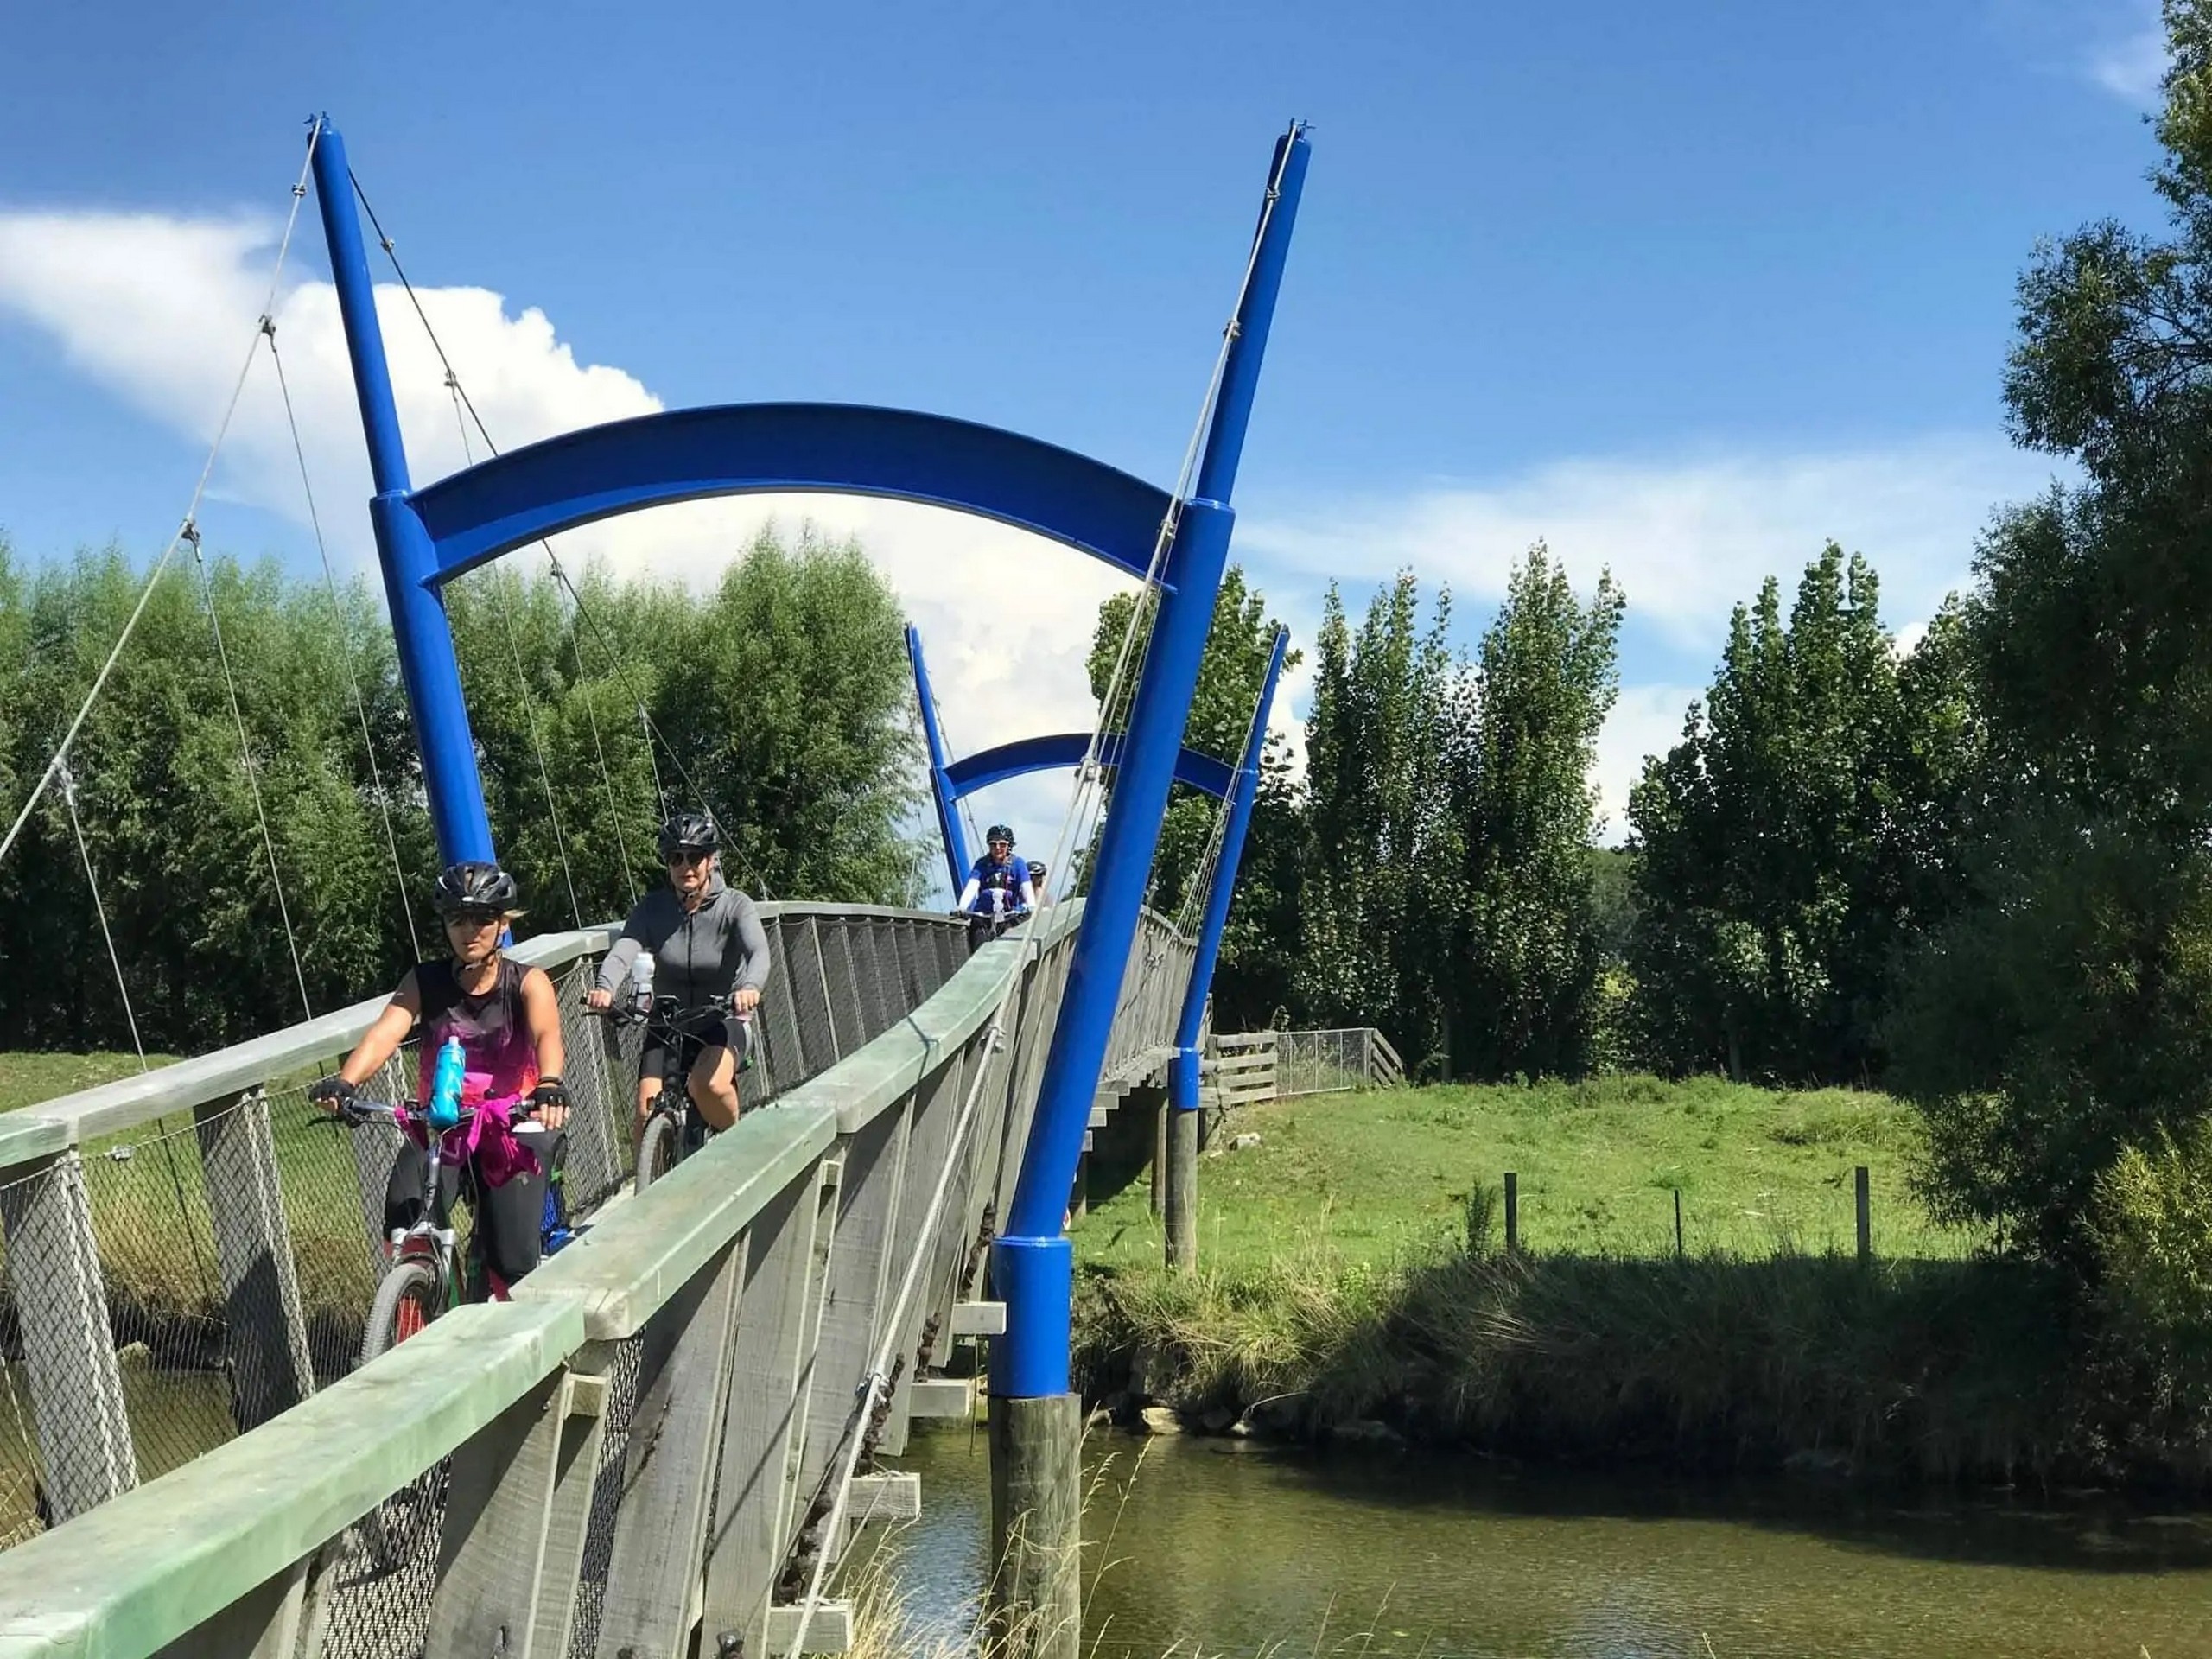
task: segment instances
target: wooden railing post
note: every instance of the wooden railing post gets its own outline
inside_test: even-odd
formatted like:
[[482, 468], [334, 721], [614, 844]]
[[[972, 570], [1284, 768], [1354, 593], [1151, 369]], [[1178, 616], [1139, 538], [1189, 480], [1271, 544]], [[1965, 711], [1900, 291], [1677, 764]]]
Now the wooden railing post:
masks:
[[731, 1373], [732, 1339], [747, 1260], [747, 1234], [741, 1234], [685, 1284], [645, 1328], [636, 1405], [626, 1437], [622, 1487], [599, 1632], [600, 1653], [674, 1656], [684, 1651], [686, 1636], [698, 1611], [710, 1500]]
[[732, 1361], [729, 1407], [725, 1414], [712, 1533], [708, 1541], [701, 1649], [702, 1654], [761, 1653], [771, 1593], [793, 1520], [798, 1459], [804, 1448], [837, 1203], [839, 1165], [827, 1160], [788, 1188], [754, 1221]]
[[508, 1659], [564, 1659], [602, 1438], [607, 1390], [606, 1379], [565, 1370], [548, 1377], [454, 1452], [435, 1589], [433, 1593], [424, 1659], [469, 1659], [493, 1653]]

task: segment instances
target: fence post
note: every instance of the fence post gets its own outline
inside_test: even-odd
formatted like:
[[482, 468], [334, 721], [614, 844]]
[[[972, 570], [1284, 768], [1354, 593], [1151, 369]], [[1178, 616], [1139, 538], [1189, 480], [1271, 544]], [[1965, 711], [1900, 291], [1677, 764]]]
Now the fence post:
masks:
[[1516, 1172], [1509, 1171], [1503, 1174], [1505, 1225], [1505, 1249], [1509, 1255], [1518, 1254], [1519, 1245], [1517, 1177]]
[[1684, 1259], [1685, 1254], [1681, 1195], [1680, 1188], [1676, 1186], [1673, 1193], [1675, 1246], [1677, 1261]]
[[233, 1414], [240, 1433], [248, 1431], [308, 1396], [315, 1385], [265, 1094], [257, 1087], [228, 1105], [207, 1103], [194, 1108], [195, 1133], [200, 1152], [217, 1262], [226, 1301], [226, 1341], [231, 1363]]
[[1870, 1187], [1870, 1173], [1867, 1166], [1859, 1166], [1854, 1168], [1854, 1188], [1858, 1260], [1862, 1265], [1870, 1264], [1872, 1258]]
[[53, 1524], [62, 1522], [137, 1485], [135, 1452], [105, 1296], [88, 1194], [79, 1154], [70, 1147], [0, 1190], [0, 1224], [5, 1226], [7, 1273], [19, 1321]]

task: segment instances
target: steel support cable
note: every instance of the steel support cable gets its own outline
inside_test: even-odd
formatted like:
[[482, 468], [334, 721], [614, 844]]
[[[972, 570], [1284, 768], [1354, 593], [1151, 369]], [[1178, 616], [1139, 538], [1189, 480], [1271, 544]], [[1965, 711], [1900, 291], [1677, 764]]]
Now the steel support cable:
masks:
[[[1010, 968], [984, 1042], [984, 1063], [971, 1083], [951, 1138], [951, 1147], [917, 1236], [922, 1242], [906, 1265], [901, 1286], [847, 1427], [847, 1450], [824, 1533], [832, 1541], [842, 1525], [864, 1440], [861, 1430], [888, 1383], [887, 1367], [926, 1254], [926, 1242], [935, 1229], [989, 1068], [988, 1058], [1003, 1039], [1005, 1015], [1021, 982], [1021, 967], [1033, 959], [1038, 912], [1033, 908], [1011, 936], [1021, 947]], [[1073, 798], [1063, 818], [1054, 856], [1064, 857], [1071, 834], [1088, 805], [1086, 797], [1103, 792], [1099, 757], [1109, 713], [1118, 702], [1141, 621], [1148, 621], [1160, 587], [1160, 570], [1178, 527], [1236, 331], [1236, 316], [1241, 314], [1268, 222], [1279, 196], [1281, 175], [1280, 167], [1269, 184], [1265, 207], [1198, 420], [1145, 576], [1145, 586], [1126, 628]], [[827, 1548], [817, 1553], [789, 1651], [803, 1653], [809, 1624], [819, 1603], [830, 1555]]]
[[[540, 537], [537, 543], [547, 556], [552, 575], [568, 594], [577, 615], [585, 621], [633, 703], [648, 737], [649, 761], [652, 740], [658, 741], [683, 783], [720, 834], [722, 830], [718, 817], [667, 738], [652, 720], [645, 702], [597, 620], [584, 605], [580, 590], [562, 565], [549, 537]], [[349, 167], [348, 176], [358, 200], [446, 374], [448, 387], [492, 454], [501, 453], [450, 360], [397, 254], [395, 243], [386, 233], [356, 174]], [[763, 901], [773, 898], [764, 875], [738, 848], [734, 838], [723, 834], [723, 842], [753, 880]], [[657, 760], [652, 761], [656, 789], [664, 815], [668, 797], [660, 782]]]
[[292, 203], [280, 241], [267, 298], [255, 325], [255, 332], [180, 525], [156, 561], [124, 626], [48, 765], [0, 843], [0, 861], [4, 861], [39, 801], [53, 784], [70, 747], [102, 691], [179, 543], [195, 525], [197, 513], [231, 426], [262, 337], [262, 320], [272, 315], [290, 244], [305, 196], [318, 132], [311, 129], [301, 175], [292, 188]]
[[401, 906], [415, 954], [420, 959], [423, 950], [398, 848], [390, 798], [383, 780], [365, 708], [365, 698], [346, 635], [346, 615], [320, 519], [310, 474], [280, 353], [273, 318], [264, 317], [264, 330], [275, 370], [300, 474], [307, 507], [334, 618], [339, 627], [340, 652], [361, 735], [372, 790], [378, 800]]
[[212, 579], [206, 566], [200, 537], [195, 528], [188, 533], [220, 668], [240, 747], [242, 764], [262, 841], [305, 1019], [312, 1020], [315, 1016], [309, 994], [251, 749], [219, 620]]
[[610, 823], [614, 835], [626, 885], [634, 907], [640, 896], [601, 733], [588, 673], [582, 658], [580, 638], [572, 627], [569, 636], [576, 672], [576, 686], [586, 709], [610, 816]]
[[[575, 926], [585, 926], [574, 882], [567, 842], [551, 784], [544, 746], [539, 736], [535, 704], [514, 626], [512, 607], [505, 585], [495, 574], [492, 576], [493, 605], [508, 645], [526, 728], [538, 772]], [[462, 419], [459, 381], [448, 366], [446, 385], [452, 393], [467, 465], [474, 465], [466, 421]]]
[[[60, 775], [62, 798], [75, 839], [142, 1075], [151, 1070], [108, 918], [102, 891], [93, 866], [78, 809], [76, 779], [65, 761]], [[197, 1230], [191, 1224], [191, 1216], [174, 1148], [174, 1136], [158, 1136], [178, 1207], [180, 1225], [189, 1240], [201, 1291], [211, 1306], [216, 1300], [213, 1273], [202, 1253]]]

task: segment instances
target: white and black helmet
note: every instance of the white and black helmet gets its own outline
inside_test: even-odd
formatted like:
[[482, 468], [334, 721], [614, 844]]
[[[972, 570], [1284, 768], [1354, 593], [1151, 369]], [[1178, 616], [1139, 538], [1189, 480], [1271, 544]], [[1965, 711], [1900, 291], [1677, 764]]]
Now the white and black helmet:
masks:
[[448, 867], [437, 878], [433, 889], [433, 907], [442, 916], [469, 912], [492, 913], [505, 917], [519, 915], [518, 886], [513, 878], [495, 862], [482, 861], [462, 861]]
[[720, 839], [718, 830], [711, 817], [704, 813], [686, 811], [672, 815], [662, 825], [658, 837], [659, 853], [664, 861], [680, 849], [712, 853], [718, 849]]

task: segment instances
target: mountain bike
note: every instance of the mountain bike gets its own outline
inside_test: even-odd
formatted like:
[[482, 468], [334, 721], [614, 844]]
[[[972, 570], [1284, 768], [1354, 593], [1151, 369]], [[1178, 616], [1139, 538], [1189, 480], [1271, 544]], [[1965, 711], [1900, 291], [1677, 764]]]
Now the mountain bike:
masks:
[[[467, 1257], [462, 1260], [440, 1180], [449, 1149], [471, 1190], [476, 1175], [467, 1150], [470, 1129], [486, 1110], [512, 1113], [524, 1103], [519, 1100], [495, 1100], [461, 1109], [454, 1123], [440, 1128], [414, 1100], [391, 1104], [353, 1099], [340, 1109], [337, 1120], [353, 1124], [390, 1122], [405, 1134], [410, 1124], [419, 1128], [425, 1157], [420, 1215], [412, 1225], [392, 1232], [388, 1267], [378, 1283], [365, 1326], [358, 1363], [365, 1365], [467, 1299], [468, 1291], [504, 1296], [483, 1256], [484, 1221], [480, 1207]], [[395, 1572], [426, 1548], [442, 1515], [449, 1471], [442, 1462], [362, 1517], [354, 1529], [370, 1564], [378, 1573]], [[546, 1163], [547, 1183], [540, 1220], [541, 1255], [554, 1255], [576, 1236], [568, 1222], [560, 1162], [561, 1135], [534, 1133], [515, 1137]]]
[[662, 1058], [662, 1088], [639, 1132], [634, 1188], [640, 1194], [702, 1146], [713, 1132], [689, 1092], [689, 1073], [704, 1033], [718, 1023], [735, 1029], [738, 1075], [750, 1070], [753, 1060], [750, 1013], [732, 1013], [728, 997], [715, 996], [698, 1007], [685, 1008], [673, 997], [656, 998], [649, 1013], [616, 1007], [593, 1012], [614, 1025], [645, 1024], [649, 1042], [658, 1041]]
[[[405, 1132], [410, 1123], [421, 1128], [426, 1153], [420, 1214], [413, 1225], [395, 1231], [389, 1242], [389, 1265], [378, 1284], [365, 1327], [358, 1363], [365, 1364], [461, 1302], [472, 1287], [487, 1298], [505, 1295], [483, 1257], [483, 1224], [480, 1216], [467, 1262], [461, 1260], [440, 1178], [449, 1152], [467, 1145], [469, 1129], [482, 1111], [497, 1109], [512, 1111], [524, 1103], [519, 1100], [487, 1101], [480, 1107], [463, 1108], [454, 1123], [439, 1128], [415, 1100], [392, 1104], [356, 1100], [342, 1107], [340, 1116], [349, 1123], [390, 1122]], [[523, 1146], [550, 1160], [539, 1230], [541, 1255], [555, 1255], [575, 1236], [568, 1221], [559, 1153], [563, 1136], [534, 1133], [515, 1136]], [[454, 1156], [467, 1185], [474, 1179], [466, 1153]]]
[[969, 944], [971, 951], [1000, 938], [1027, 920], [1032, 913], [1028, 909], [1015, 909], [995, 912], [957, 911], [951, 912], [955, 918], [964, 920], [968, 925]]

